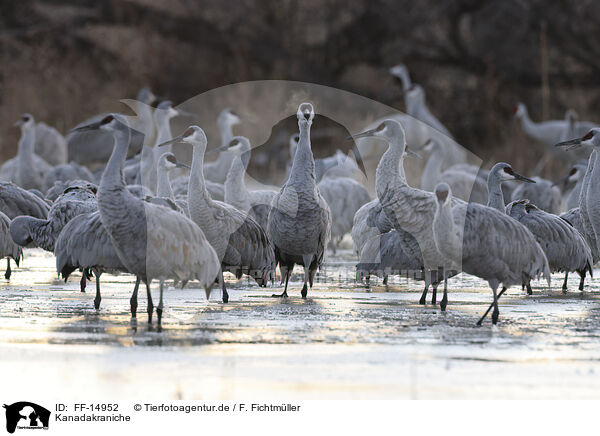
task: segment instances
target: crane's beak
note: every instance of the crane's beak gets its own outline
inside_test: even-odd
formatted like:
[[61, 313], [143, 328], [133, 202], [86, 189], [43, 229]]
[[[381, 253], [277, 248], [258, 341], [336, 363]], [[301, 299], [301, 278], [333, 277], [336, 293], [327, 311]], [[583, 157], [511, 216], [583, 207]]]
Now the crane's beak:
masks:
[[536, 181], [529, 178], [523, 176], [517, 173], [513, 172], [513, 174], [512, 174], [515, 180], [531, 183], [536, 183]]
[[561, 142], [557, 144], [554, 145], [557, 147], [566, 147], [567, 151], [581, 147], [582, 145], [583, 138], [578, 138], [570, 140]]
[[182, 163], [179, 162], [175, 163], [175, 165], [177, 168], [185, 168], [191, 170], [191, 167], [189, 165]]
[[176, 108], [176, 110], [179, 116], [183, 116], [194, 117], [197, 116], [193, 113], [185, 111], [179, 108]]
[[14, 126], [17, 127], [21, 127], [24, 123], [22, 119], [20, 119], [14, 123]]
[[172, 139], [157, 145], [157, 147], [160, 147], [175, 143], [176, 143], [182, 140], [183, 139], [183, 135], [180, 135]]
[[86, 131], [97, 130], [101, 127], [101, 122], [99, 121], [97, 122], [75, 128], [70, 131], [73, 132], [79, 132]]
[[419, 159], [422, 159], [422, 156], [418, 153], [408, 148], [406, 148], [405, 151], [406, 155], [411, 157], [415, 157]]
[[371, 129], [366, 131], [353, 135], [347, 137], [347, 140], [352, 140], [360, 138], [369, 137], [375, 136], [376, 129]]

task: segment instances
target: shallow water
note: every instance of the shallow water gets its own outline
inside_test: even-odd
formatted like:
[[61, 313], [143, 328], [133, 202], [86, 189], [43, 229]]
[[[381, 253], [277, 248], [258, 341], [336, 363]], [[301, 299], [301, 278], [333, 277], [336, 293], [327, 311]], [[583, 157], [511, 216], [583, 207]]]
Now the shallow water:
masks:
[[[600, 287], [597, 279], [588, 280], [584, 294], [576, 290], [580, 278], [574, 273], [566, 295], [561, 292], [562, 274], [554, 275], [551, 290], [539, 281], [531, 297], [518, 288], [511, 288], [500, 300], [500, 323], [493, 327], [489, 317], [482, 328], [474, 325], [491, 301], [491, 292], [484, 281], [462, 275], [450, 280], [448, 312], [442, 314], [437, 306], [417, 304], [423, 284], [396, 277], [387, 288], [377, 279], [370, 289], [353, 281], [354, 259], [349, 248], [330, 256], [306, 302], [300, 298], [301, 276], [299, 268], [294, 272], [287, 301], [270, 297], [281, 288], [258, 288], [255, 284], [229, 276], [230, 304], [220, 304], [220, 291], [214, 291], [208, 303], [202, 290], [191, 284], [183, 290], [170, 287], [165, 292], [165, 309], [162, 332], [147, 324], [145, 291], [140, 290], [137, 324], [130, 319], [129, 300], [134, 281], [129, 275], [102, 275], [102, 308], [97, 312], [93, 307], [95, 284], [89, 282], [86, 294], [79, 291], [79, 274], [74, 274], [66, 284], [57, 279], [53, 256], [37, 249], [27, 250], [22, 267], [14, 271], [10, 280], [0, 279], [0, 375], [2, 390], [9, 397], [38, 388], [42, 379], [45, 392], [54, 392], [72, 400], [163, 399], [213, 399], [412, 398], [600, 398]], [[153, 287], [155, 304], [158, 299], [158, 284]], [[36, 376], [15, 377], [15, 372]]]

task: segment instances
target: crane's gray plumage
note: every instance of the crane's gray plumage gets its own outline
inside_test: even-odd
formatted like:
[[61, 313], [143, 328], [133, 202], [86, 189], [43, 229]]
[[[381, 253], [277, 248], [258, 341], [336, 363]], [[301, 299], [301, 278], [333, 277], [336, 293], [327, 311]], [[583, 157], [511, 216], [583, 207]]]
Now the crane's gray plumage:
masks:
[[[204, 154], [206, 150], [207, 140], [203, 130], [196, 126], [190, 126], [184, 133], [167, 143], [181, 142], [193, 145], [193, 154], [188, 191], [188, 207], [192, 220], [198, 224], [215, 250], [222, 266], [222, 271], [231, 271], [238, 279], [244, 274], [248, 274], [261, 286], [266, 286], [268, 280], [272, 279], [275, 269], [275, 256], [271, 245], [264, 231], [256, 221], [245, 213], [228, 204], [213, 200], [206, 189], [203, 171]], [[223, 292], [223, 301], [228, 302], [228, 296], [222, 273], [220, 279]]]
[[[542, 211], [527, 200], [521, 200], [510, 203], [506, 208], [506, 213], [529, 229], [545, 252], [551, 272], [566, 272], [577, 271], [582, 277], [587, 271], [592, 272], [593, 261], [591, 251], [583, 235], [565, 220], [556, 215]], [[562, 289], [566, 291], [566, 282]]]
[[295, 264], [304, 265], [304, 283], [301, 294], [305, 299], [308, 291], [308, 283], [312, 287], [313, 279], [317, 269], [321, 266], [331, 231], [331, 213], [326, 201], [321, 195], [316, 183], [314, 161], [310, 140], [310, 128], [315, 114], [311, 103], [301, 103], [297, 111], [297, 116], [300, 133], [300, 138], [293, 162], [289, 178], [272, 201], [268, 222], [268, 235], [275, 248], [275, 255], [285, 281], [283, 296], [287, 296], [287, 288], [289, 277]]
[[543, 210], [550, 213], [556, 214], [560, 213], [562, 200], [560, 189], [550, 181], [539, 177], [533, 177], [532, 179], [537, 183], [529, 183], [523, 184], [515, 188], [512, 194], [511, 201], [527, 199], [534, 205]]
[[497, 322], [499, 314], [496, 289], [501, 283], [505, 288], [530, 281], [543, 275], [550, 281], [550, 271], [545, 254], [532, 233], [524, 226], [515, 220], [495, 209], [474, 203], [452, 202], [451, 188], [446, 183], [440, 183], [435, 187], [436, 203], [436, 210], [432, 225], [435, 244], [439, 251], [459, 265], [463, 271], [488, 281], [494, 296], [494, 311], [492, 316], [493, 324]]
[[96, 196], [94, 192], [85, 188], [77, 187], [70, 187], [62, 193], [52, 205], [48, 213], [47, 219], [42, 219], [29, 216], [19, 216], [14, 219], [10, 226], [11, 235], [15, 243], [24, 247], [32, 243], [41, 248], [47, 251], [53, 252], [56, 240], [64, 226], [77, 215], [97, 210]]
[[[150, 286], [152, 279], [160, 279], [160, 300], [157, 308], [158, 324], [161, 325], [163, 306], [163, 281], [170, 278], [183, 281], [198, 279], [208, 295], [219, 270], [219, 263], [215, 252], [198, 226], [184, 215], [164, 207], [143, 201], [131, 194], [124, 184], [122, 173], [128, 151], [130, 130], [124, 118], [118, 115], [112, 114], [83, 129], [103, 129], [112, 133], [114, 145], [112, 153], [103, 175], [98, 193], [98, 207], [102, 224], [106, 228], [120, 260], [128, 271], [141, 279], [146, 285], [148, 297], [151, 301]], [[151, 302], [148, 306], [148, 321], [151, 322], [152, 308]]]
[[535, 181], [514, 172], [512, 166], [504, 162], [500, 162], [495, 164], [489, 172], [487, 180], [488, 193], [487, 206], [491, 207], [503, 213], [505, 212], [505, 204], [504, 193], [502, 189], [503, 184], [510, 181], [523, 181], [531, 183], [535, 183]]
[[73, 180], [68, 182], [58, 181], [46, 192], [45, 198], [53, 202], [67, 189], [76, 187], [79, 188], [86, 189], [95, 193], [97, 193], [98, 187], [97, 185], [88, 181], [84, 180]]
[[388, 275], [411, 274], [422, 271], [424, 267], [421, 253], [418, 242], [408, 233], [401, 230], [392, 230], [388, 232], [376, 235], [367, 240], [362, 249], [359, 262], [356, 266], [357, 272], [357, 279], [374, 274], [383, 277], [385, 281]]
[[228, 145], [228, 151], [234, 155], [224, 186], [225, 190], [225, 202], [248, 214], [253, 217], [266, 232], [271, 203], [277, 192], [269, 190], [248, 190], [244, 180], [251, 153], [251, 144], [247, 138], [241, 136], [237, 136], [232, 139]]
[[587, 161], [581, 161], [574, 165], [565, 176], [554, 182], [554, 185], [561, 186], [562, 184], [563, 196], [563, 203], [566, 199], [566, 204], [567, 210], [579, 207], [579, 200], [583, 183], [584, 176], [587, 169], [588, 163]]
[[[100, 306], [101, 297], [100, 288], [100, 275], [105, 272], [129, 272], [124, 266], [118, 256], [108, 233], [102, 224], [99, 212], [95, 211], [78, 215], [66, 224], [56, 241], [55, 247], [56, 265], [57, 271], [62, 277], [66, 281], [72, 272], [80, 269], [86, 279], [87, 271], [92, 270], [96, 278], [96, 294], [94, 305], [97, 310]], [[137, 297], [138, 280], [134, 292]]]
[[18, 186], [10, 182], [0, 182], [0, 210], [4, 213], [11, 219], [21, 215], [31, 216], [36, 218], [45, 219], [50, 209], [50, 205], [33, 193]]
[[346, 233], [351, 232], [355, 215], [360, 208], [371, 200], [368, 191], [359, 183], [353, 179], [347, 177], [333, 178], [327, 177], [319, 182], [317, 186], [322, 196], [329, 206], [331, 213], [332, 220], [331, 225], [331, 238], [330, 245], [334, 252]]
[[45, 175], [43, 186], [43, 191], [45, 192], [55, 185], [56, 182], [63, 182], [67, 183], [76, 180], [84, 180], [92, 183], [96, 182], [95, 178], [91, 172], [85, 167], [80, 165], [73, 161], [67, 164], [62, 164], [54, 167]]

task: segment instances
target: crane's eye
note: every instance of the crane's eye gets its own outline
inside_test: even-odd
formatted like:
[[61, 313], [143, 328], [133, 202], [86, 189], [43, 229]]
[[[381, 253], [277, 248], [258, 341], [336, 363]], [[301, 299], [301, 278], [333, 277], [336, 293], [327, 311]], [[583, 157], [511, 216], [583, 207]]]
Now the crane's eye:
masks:
[[172, 163], [175, 164], [177, 163], [175, 156], [172, 154], [168, 154], [170, 155], [167, 155], [166, 159], [167, 161]]
[[102, 119], [101, 124], [104, 125], [108, 124], [113, 121], [114, 117], [111, 115], [109, 115]]
[[576, 170], [578, 169], [574, 168], [569, 172], [569, 176], [575, 175], [574, 174], [578, 171]]
[[385, 123], [381, 123], [377, 128], [376, 131], [380, 132], [384, 130], [386, 126], [385, 127]]
[[237, 146], [240, 143], [239, 140], [235, 139], [231, 141], [229, 145], [231, 147]]
[[504, 172], [510, 175], [513, 175], [514, 173], [513, 169], [510, 167], [505, 167], [504, 170]]
[[194, 129], [191, 127], [190, 127], [184, 132], [183, 137], [187, 137], [191, 136], [194, 132]]
[[583, 140], [588, 140], [592, 138], [593, 136], [593, 131], [589, 131], [582, 139]]

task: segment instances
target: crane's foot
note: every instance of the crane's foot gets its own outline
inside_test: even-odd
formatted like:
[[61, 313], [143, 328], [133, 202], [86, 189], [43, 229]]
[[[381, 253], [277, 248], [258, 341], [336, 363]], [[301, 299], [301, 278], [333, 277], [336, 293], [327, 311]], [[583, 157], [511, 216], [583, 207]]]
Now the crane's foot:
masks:
[[303, 299], [306, 299], [307, 297], [308, 287], [306, 283], [305, 283], [301, 291], [301, 295]]
[[424, 305], [426, 304], [426, 296], [424, 295], [420, 298], [419, 303], [419, 304]]
[[272, 294], [272, 297], [279, 298], [288, 298], [288, 296], [287, 291], [285, 291], [281, 294]]
[[7, 259], [7, 268], [5, 272], [5, 279], [10, 279], [12, 271], [11, 272], [10, 261], [11, 260]]
[[229, 299], [229, 296], [227, 291], [225, 290], [223, 290], [222, 295], [222, 299], [223, 303], [228, 303]]
[[492, 322], [495, 326], [497, 324], [499, 316], [499, 310], [495, 309], [494, 310], [492, 313]]
[[579, 291], [583, 291], [584, 289], [584, 281], [585, 281], [584, 277], [582, 277], [579, 284]]
[[388, 284], [388, 275], [384, 275], [383, 281], [383, 285], [387, 286]]
[[562, 292], [563, 294], [567, 294], [568, 290], [566, 286], [563, 286], [562, 288]]
[[86, 285], [86, 279], [85, 270], [82, 274], [82, 277], [80, 281], [80, 291], [83, 293], [85, 293]]
[[96, 310], [99, 310], [101, 301], [101, 299], [100, 297], [96, 297], [94, 300], [94, 306]]
[[526, 285], [527, 289], [527, 293], [528, 295], [532, 295], [533, 294], [532, 289], [530, 284], [528, 284]]
[[156, 308], [157, 318], [157, 323], [159, 331], [161, 327], [162, 321], [163, 308], [159, 306], [159, 307]]

